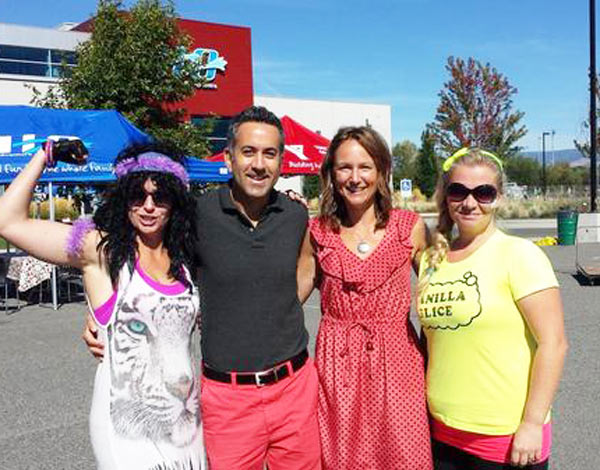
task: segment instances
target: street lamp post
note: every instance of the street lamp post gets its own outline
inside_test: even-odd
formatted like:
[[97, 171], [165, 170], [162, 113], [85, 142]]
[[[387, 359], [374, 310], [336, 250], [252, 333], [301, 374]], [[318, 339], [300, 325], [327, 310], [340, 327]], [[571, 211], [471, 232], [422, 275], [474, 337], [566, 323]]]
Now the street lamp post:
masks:
[[556, 133], [555, 130], [552, 130], [551, 133], [551, 153], [552, 157], [551, 161], [551, 165], [555, 165], [555, 152], [554, 137]]
[[547, 189], [546, 171], [546, 167], [545, 144], [545, 138], [546, 136], [552, 134], [549, 132], [544, 131], [543, 133], [542, 131], [542, 188], [543, 194], [545, 197]]

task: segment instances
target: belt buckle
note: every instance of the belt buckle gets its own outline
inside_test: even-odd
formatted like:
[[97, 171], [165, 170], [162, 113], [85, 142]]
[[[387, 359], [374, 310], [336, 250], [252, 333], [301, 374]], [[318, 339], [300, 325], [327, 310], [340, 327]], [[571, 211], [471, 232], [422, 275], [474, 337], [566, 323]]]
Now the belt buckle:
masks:
[[275, 367], [259, 372], [254, 373], [256, 386], [259, 387], [263, 387], [269, 384], [261, 382], [261, 377], [266, 376], [271, 373], [274, 373], [275, 377], [275, 383], [278, 382], [278, 379], [277, 368]]

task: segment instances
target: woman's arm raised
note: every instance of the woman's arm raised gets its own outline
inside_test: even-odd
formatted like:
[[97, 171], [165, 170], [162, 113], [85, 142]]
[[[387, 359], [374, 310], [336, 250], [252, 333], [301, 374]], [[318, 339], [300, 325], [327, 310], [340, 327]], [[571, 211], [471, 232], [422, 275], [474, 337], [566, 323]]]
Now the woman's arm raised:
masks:
[[0, 199], [0, 235], [12, 244], [25, 251], [35, 257], [54, 264], [69, 265], [80, 268], [89, 263], [97, 263], [98, 255], [95, 249], [95, 241], [97, 237], [97, 232], [90, 233], [85, 237], [81, 253], [77, 256], [68, 255], [66, 247], [72, 227], [62, 223], [44, 220], [33, 219], [29, 217], [29, 207], [33, 191], [46, 163], [46, 155], [41, 149], [33, 156], [31, 160], [11, 184]]

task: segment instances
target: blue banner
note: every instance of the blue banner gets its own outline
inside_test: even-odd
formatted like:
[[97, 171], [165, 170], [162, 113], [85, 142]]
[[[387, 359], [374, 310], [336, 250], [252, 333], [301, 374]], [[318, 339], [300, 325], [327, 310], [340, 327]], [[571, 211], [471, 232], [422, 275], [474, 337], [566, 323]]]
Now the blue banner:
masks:
[[[89, 150], [88, 163], [80, 167], [59, 162], [55, 168], [46, 169], [40, 181], [62, 183], [98, 183], [114, 181], [113, 161], [118, 153], [129, 144], [150, 142], [151, 138], [128, 121], [115, 110], [62, 110], [21, 106], [0, 106], [0, 183], [10, 183], [26, 164], [42, 142], [50, 136], [76, 137], [82, 140]], [[225, 182], [231, 177], [223, 163], [207, 162], [191, 157], [186, 159], [191, 181], [218, 182]]]

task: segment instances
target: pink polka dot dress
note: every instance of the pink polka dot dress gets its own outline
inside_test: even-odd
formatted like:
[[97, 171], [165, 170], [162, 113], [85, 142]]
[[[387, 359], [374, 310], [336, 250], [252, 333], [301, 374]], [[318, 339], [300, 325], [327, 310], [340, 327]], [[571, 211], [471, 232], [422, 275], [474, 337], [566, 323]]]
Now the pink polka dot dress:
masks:
[[320, 383], [318, 410], [324, 470], [430, 470], [432, 465], [424, 380], [424, 360], [418, 345], [418, 337], [408, 317], [410, 308], [411, 231], [417, 219], [416, 213], [393, 209], [383, 238], [368, 258], [363, 261], [345, 246], [339, 234], [332, 231], [317, 219], [310, 220], [311, 238], [315, 247], [319, 267], [322, 317], [316, 347], [316, 362]]

